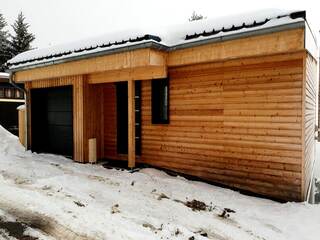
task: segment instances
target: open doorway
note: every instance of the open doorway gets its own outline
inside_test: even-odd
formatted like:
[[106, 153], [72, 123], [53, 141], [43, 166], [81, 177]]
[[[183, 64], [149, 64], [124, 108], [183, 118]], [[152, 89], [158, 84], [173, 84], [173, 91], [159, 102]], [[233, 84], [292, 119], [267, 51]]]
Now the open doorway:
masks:
[[[116, 84], [117, 108], [117, 150], [118, 154], [128, 154], [128, 82], [121, 82]], [[135, 81], [135, 125], [136, 123], [135, 130], [135, 136], [136, 154], [140, 156], [141, 150], [141, 81]]]

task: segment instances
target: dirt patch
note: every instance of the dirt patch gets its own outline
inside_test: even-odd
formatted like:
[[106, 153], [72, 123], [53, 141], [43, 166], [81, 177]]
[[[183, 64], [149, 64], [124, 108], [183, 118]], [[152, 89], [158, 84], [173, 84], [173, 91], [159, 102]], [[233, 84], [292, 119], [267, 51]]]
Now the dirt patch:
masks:
[[[24, 209], [22, 210], [12, 206], [10, 203], [4, 203], [0, 201], [0, 208], [16, 218], [18, 223], [19, 222], [32, 229], [38, 230], [40, 232], [44, 234], [52, 237], [56, 239], [66, 239], [89, 240], [94, 240], [102, 239], [99, 237], [90, 237], [84, 234], [79, 233], [75, 232], [63, 225], [62, 225], [55, 220], [43, 214], [39, 213], [32, 212]], [[16, 238], [22, 240], [37, 240], [37, 238], [26, 238], [29, 236], [24, 236], [25, 238]]]
[[315, 192], [315, 202], [316, 204], [320, 204], [320, 179], [315, 179], [315, 189], [316, 187]]
[[39, 239], [25, 234], [26, 229], [29, 227], [27, 224], [19, 222], [4, 221], [0, 219], [0, 229], [2, 229], [11, 237], [13, 237], [19, 240], [36, 240]]
[[205, 211], [207, 209], [207, 205], [204, 202], [200, 201], [193, 199], [195, 200], [189, 201], [188, 200], [185, 204], [186, 206], [190, 208], [194, 211]]
[[224, 208], [221, 214], [218, 215], [219, 217], [226, 218], [230, 217], [230, 214], [228, 213], [235, 213], [235, 211], [231, 209], [227, 208]]
[[79, 201], [74, 201], [74, 205], [75, 204], [80, 207], [85, 207], [87, 206]]
[[163, 193], [161, 193], [158, 197], [157, 199], [159, 200], [166, 199], [170, 199], [168, 196]]
[[111, 214], [113, 214], [120, 213], [119, 204], [116, 204], [112, 206], [111, 210]]
[[149, 223], [144, 223], [142, 226], [146, 228], [148, 228], [155, 233], [159, 232], [157, 231], [162, 231], [163, 227], [163, 224], [160, 224], [162, 225], [158, 228], [157, 228], [151, 224]]

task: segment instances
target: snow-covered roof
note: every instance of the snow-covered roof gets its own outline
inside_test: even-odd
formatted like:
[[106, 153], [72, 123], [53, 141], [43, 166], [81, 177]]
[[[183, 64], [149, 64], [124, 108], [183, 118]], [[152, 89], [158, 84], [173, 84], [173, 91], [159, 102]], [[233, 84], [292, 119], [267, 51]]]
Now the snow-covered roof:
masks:
[[4, 72], [0, 72], [0, 78], [4, 79], [8, 79], [9, 78], [9, 74]]
[[143, 30], [139, 29], [130, 30], [123, 32], [111, 33], [78, 41], [46, 48], [31, 50], [20, 54], [8, 61], [8, 65], [12, 69], [40, 64], [51, 63], [55, 61], [79, 57], [85, 57], [86, 55], [113, 50], [121, 48], [126, 48], [147, 43], [152, 43], [160, 45], [170, 50], [170, 48], [176, 49], [179, 46], [211, 39], [220, 38], [241, 33], [245, 33], [297, 23], [305, 21], [305, 11], [287, 11], [275, 9], [268, 9], [259, 11], [211, 19], [206, 19], [197, 21], [189, 22], [185, 24], [158, 29], [156, 33], [147, 29]]

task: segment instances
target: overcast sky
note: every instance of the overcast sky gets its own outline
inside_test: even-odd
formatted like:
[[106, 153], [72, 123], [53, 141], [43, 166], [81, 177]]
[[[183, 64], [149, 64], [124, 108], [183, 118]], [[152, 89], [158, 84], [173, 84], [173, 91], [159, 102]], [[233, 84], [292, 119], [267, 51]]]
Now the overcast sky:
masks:
[[274, 8], [307, 10], [307, 18], [313, 28], [314, 32], [318, 33], [320, 26], [320, 13], [319, 0], [268, 0], [264, 1], [252, 0], [191, 0], [160, 0], [156, 1], [150, 0], [116, 0], [112, 1], [108, 0], [0, 0], [0, 11], [4, 16], [9, 24], [12, 24], [21, 10], [25, 14], [27, 21], [31, 25], [30, 30], [37, 36], [32, 47], [44, 47], [70, 41], [97, 35], [112, 31], [121, 31], [129, 28], [157, 26], [163, 26], [187, 21], [194, 10], [209, 18], [255, 10], [266, 8]]

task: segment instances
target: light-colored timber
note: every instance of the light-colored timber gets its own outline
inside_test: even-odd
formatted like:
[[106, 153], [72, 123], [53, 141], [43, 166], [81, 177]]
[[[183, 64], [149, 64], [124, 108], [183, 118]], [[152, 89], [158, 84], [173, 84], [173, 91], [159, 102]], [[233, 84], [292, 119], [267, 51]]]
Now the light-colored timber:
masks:
[[25, 146], [26, 144], [25, 139], [26, 129], [25, 131], [26, 127], [25, 120], [26, 115], [25, 113], [25, 109], [19, 109], [18, 112], [18, 119], [19, 135], [19, 140], [21, 144]]
[[[15, 73], [14, 78], [15, 82], [23, 82], [37, 80], [60, 77], [105, 72], [110, 73], [110, 77], [105, 79], [109, 83], [112, 76], [116, 78], [120, 81], [123, 79], [119, 78], [123, 76], [133, 79], [138, 79], [142, 78], [147, 79], [151, 79], [154, 77], [150, 74], [154, 73], [157, 78], [165, 77], [166, 71], [165, 67], [166, 65], [166, 53], [151, 49], [141, 49], [132, 51], [97, 57], [74, 61], [53, 65], [36, 68], [27, 70], [23, 70]], [[143, 68], [149, 69], [144, 74]]]
[[[316, 106], [318, 77], [317, 75], [318, 63], [305, 49], [304, 28], [300, 28], [192, 47], [168, 52], [151, 49], [143, 49], [97, 57], [15, 72], [14, 77], [15, 82], [25, 82], [28, 93], [34, 88], [49, 88], [69, 85], [73, 86], [73, 114], [74, 160], [85, 163], [91, 160], [88, 139], [96, 139], [96, 159], [126, 160], [129, 167], [134, 167], [136, 163], [142, 163], [191, 175], [232, 187], [283, 200], [304, 201], [307, 197], [315, 159], [315, 142]], [[128, 155], [117, 154], [117, 103], [116, 82], [128, 81]], [[151, 81], [169, 77], [169, 124], [152, 124]], [[141, 156], [136, 156], [135, 137], [135, 80], [142, 80], [141, 107]], [[32, 146], [31, 119], [29, 113], [28, 135]], [[28, 109], [32, 108], [29, 101], [27, 105]]]
[[131, 168], [135, 167], [135, 83], [133, 80], [129, 80], [131, 81], [128, 81], [128, 167]]

